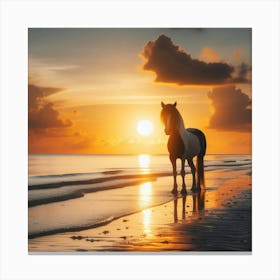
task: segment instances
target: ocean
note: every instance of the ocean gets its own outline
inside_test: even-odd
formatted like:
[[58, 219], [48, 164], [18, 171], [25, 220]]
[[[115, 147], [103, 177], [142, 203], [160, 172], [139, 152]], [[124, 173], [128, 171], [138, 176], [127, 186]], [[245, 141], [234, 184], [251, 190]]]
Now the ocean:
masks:
[[[167, 155], [153, 155], [144, 154], [140, 155], [29, 155], [28, 161], [28, 218], [28, 234], [29, 238], [96, 227], [106, 224], [116, 219], [172, 200], [174, 196], [170, 193], [173, 183], [171, 164]], [[204, 162], [206, 175], [206, 190], [210, 191], [219, 187], [219, 184], [213, 185], [210, 178], [207, 174], [215, 170], [224, 171], [224, 179], [230, 178], [232, 171], [242, 169], [251, 171], [251, 155], [207, 155]], [[191, 187], [190, 167], [186, 166], [187, 190]], [[179, 175], [180, 164], [178, 159], [177, 167]], [[180, 176], [178, 176], [178, 183], [180, 191]], [[224, 182], [222, 177], [220, 183]]]

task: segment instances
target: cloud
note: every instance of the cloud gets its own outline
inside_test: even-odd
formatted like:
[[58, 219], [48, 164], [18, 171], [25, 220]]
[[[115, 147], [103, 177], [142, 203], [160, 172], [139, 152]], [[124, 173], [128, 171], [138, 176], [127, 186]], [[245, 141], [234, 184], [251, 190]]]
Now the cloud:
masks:
[[248, 65], [244, 63], [242, 63], [236, 67], [236, 75], [233, 80], [234, 82], [239, 83], [245, 83], [249, 81], [248, 76], [249, 75], [251, 74], [251, 66]]
[[219, 57], [217, 53], [216, 53], [210, 48], [204, 48], [201, 53], [199, 57], [200, 57], [201, 60], [208, 62], [215, 62], [219, 61]]
[[[192, 58], [191, 55], [186, 52], [178, 46], [174, 44], [170, 38], [164, 35], [160, 35], [155, 41], [149, 41], [144, 47], [142, 54], [146, 61], [143, 67], [144, 70], [152, 71], [156, 73], [156, 82], [175, 83], [179, 85], [216, 85], [229, 84], [235, 82], [234, 79], [236, 75], [234, 67], [226, 63], [218, 62], [207, 62], [197, 59]], [[245, 78], [242, 80], [240, 76], [238, 75], [239, 82], [247, 82]], [[213, 59], [214, 52], [212, 52], [211, 54]], [[209, 55], [209, 49], [208, 51], [208, 57]]]
[[234, 86], [225, 86], [221, 87], [215, 87], [212, 91], [208, 93], [208, 98], [212, 101], [212, 105], [215, 111], [213, 115], [211, 116], [209, 124], [209, 128], [220, 130], [229, 131], [247, 131], [251, 130], [252, 113], [251, 106], [251, 99], [244, 93], [239, 89]]
[[52, 94], [55, 94], [65, 89], [61, 88], [54, 88], [42, 87], [36, 86], [32, 84], [29, 84], [28, 87], [28, 102], [29, 110], [36, 110], [38, 106], [42, 102], [44, 98]]
[[29, 129], [39, 130], [43, 129], [58, 128], [63, 128], [71, 126], [72, 122], [69, 120], [62, 120], [59, 115], [58, 111], [54, 109], [54, 103], [48, 102], [46, 98], [50, 95], [57, 93], [63, 90], [62, 88], [57, 88], [39, 87], [35, 85], [30, 84], [28, 87], [28, 123]]

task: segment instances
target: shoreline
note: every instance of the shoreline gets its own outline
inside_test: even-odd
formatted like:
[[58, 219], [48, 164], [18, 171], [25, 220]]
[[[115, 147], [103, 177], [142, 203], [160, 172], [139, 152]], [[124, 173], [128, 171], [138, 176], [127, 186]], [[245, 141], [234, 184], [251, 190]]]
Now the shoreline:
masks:
[[[226, 251], [251, 252], [252, 248], [251, 202], [251, 178], [249, 170], [234, 170], [232, 178], [224, 180], [219, 188], [209, 191], [202, 191], [200, 195], [189, 192], [187, 197], [178, 197], [169, 202], [143, 210], [139, 212], [121, 217], [101, 226], [75, 232], [62, 233], [53, 235], [29, 239], [29, 253], [66, 252], [100, 252], [149, 252], [212, 251], [224, 252]], [[222, 177], [222, 171], [207, 172], [209, 182], [214, 182]]]

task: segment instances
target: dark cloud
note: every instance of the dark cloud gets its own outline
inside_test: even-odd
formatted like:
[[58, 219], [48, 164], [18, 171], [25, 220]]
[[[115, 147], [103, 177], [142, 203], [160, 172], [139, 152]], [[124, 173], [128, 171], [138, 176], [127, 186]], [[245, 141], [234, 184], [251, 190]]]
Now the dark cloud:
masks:
[[50, 95], [57, 93], [64, 89], [58, 88], [39, 87], [31, 84], [28, 86], [28, 123], [29, 129], [31, 129], [39, 131], [43, 129], [58, 128], [63, 128], [68, 127], [72, 124], [70, 120], [62, 120], [59, 115], [58, 111], [54, 109], [53, 103], [47, 101], [46, 98]]
[[236, 77], [234, 78], [233, 79], [234, 82], [239, 83], [245, 83], [249, 82], [250, 79], [248, 77], [251, 73], [251, 66], [248, 65], [244, 63], [241, 63], [240, 65], [236, 67]]
[[209, 124], [209, 128], [221, 130], [242, 131], [247, 131], [251, 130], [252, 113], [251, 106], [251, 99], [244, 93], [239, 89], [234, 86], [225, 86], [221, 87], [217, 87], [207, 94], [211, 101], [215, 111], [213, 115], [211, 116]]
[[45, 87], [41, 87], [31, 84], [29, 84], [28, 87], [28, 101], [29, 111], [32, 110], [36, 110], [39, 105], [43, 102], [44, 98], [48, 96], [59, 92], [65, 90], [62, 88], [55, 88]]
[[174, 44], [170, 38], [164, 35], [160, 35], [155, 41], [149, 41], [145, 46], [142, 54], [146, 60], [143, 69], [155, 72], [157, 76], [155, 81], [160, 82], [175, 83], [181, 85], [216, 85], [232, 83], [234, 82], [234, 76], [238, 76], [239, 82], [245, 82], [245, 77], [243, 81], [241, 76], [245, 71], [239, 71], [238, 75], [236, 75], [234, 67], [226, 63], [218, 62], [207, 63], [198, 59], [194, 59], [187, 53], [178, 46]]

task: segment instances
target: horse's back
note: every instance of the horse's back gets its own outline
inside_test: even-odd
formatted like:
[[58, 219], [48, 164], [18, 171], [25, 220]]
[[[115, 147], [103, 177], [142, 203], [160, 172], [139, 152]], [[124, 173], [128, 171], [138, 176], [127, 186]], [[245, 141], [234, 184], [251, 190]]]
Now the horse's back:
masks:
[[204, 156], [206, 152], [206, 146], [207, 146], [205, 134], [200, 130], [195, 128], [187, 128], [186, 130], [194, 135], [198, 138], [200, 146], [200, 151], [198, 155], [200, 156]]

